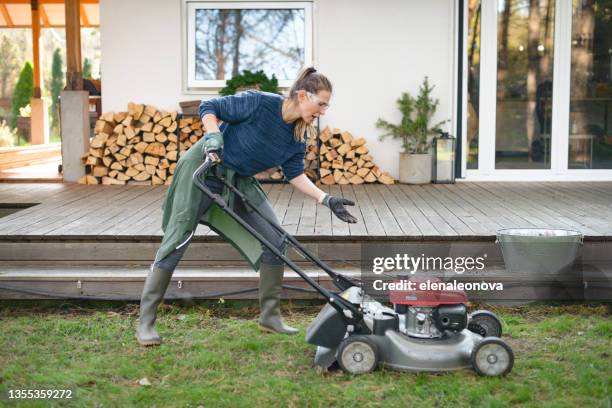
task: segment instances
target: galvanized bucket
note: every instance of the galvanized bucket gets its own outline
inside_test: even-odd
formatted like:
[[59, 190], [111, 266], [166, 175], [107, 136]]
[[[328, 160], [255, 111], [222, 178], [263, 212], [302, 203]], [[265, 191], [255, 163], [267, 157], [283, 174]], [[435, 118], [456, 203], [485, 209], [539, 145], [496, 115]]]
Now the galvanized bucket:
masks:
[[583, 242], [583, 234], [579, 231], [564, 229], [534, 228], [510, 228], [497, 231], [497, 242], [500, 246], [506, 270], [512, 279], [523, 282], [526, 289], [531, 286], [534, 290], [528, 295], [534, 298], [530, 300], [545, 300], [582, 297], [584, 292], [581, 287], [582, 281], [582, 270], [575, 267], [575, 262], [579, 255]]

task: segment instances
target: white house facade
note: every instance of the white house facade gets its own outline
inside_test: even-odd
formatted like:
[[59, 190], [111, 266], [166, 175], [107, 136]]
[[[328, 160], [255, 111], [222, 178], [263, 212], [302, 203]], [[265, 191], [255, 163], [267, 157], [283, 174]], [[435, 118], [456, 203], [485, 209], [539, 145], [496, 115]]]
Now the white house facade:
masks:
[[[299, 66], [311, 63], [330, 78], [334, 86], [332, 105], [319, 125], [340, 128], [367, 139], [371, 154], [382, 169], [397, 177], [400, 141], [377, 139], [382, 132], [374, 126], [379, 117], [397, 123], [401, 118], [395, 102], [405, 90], [415, 95], [423, 79], [427, 76], [440, 103], [433, 121], [449, 120], [445, 129], [457, 137], [457, 176], [469, 180], [612, 180], [612, 131], [610, 122], [612, 34], [609, 27], [609, 12], [599, 0], [435, 0], [429, 1], [385, 0], [377, 2], [358, 0], [268, 1], [100, 0], [100, 21], [102, 56], [103, 103], [105, 111], [125, 110], [129, 101], [151, 104], [163, 110], [178, 110], [180, 102], [214, 97], [234, 70], [261, 66], [268, 74], [275, 73], [281, 86], [287, 86]], [[243, 42], [221, 56], [210, 42], [220, 31], [233, 41]], [[267, 44], [264, 55], [258, 44]], [[220, 16], [228, 21], [221, 27]]]

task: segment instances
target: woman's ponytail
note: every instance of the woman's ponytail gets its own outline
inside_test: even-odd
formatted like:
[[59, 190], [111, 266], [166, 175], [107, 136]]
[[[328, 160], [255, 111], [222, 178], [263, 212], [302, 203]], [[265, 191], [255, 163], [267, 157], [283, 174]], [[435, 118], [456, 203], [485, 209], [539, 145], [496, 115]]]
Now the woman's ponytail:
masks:
[[[322, 90], [332, 93], [332, 86], [330, 81], [322, 74], [317, 72], [317, 71], [313, 66], [302, 68], [289, 91], [289, 98], [296, 102], [297, 98], [297, 91], [302, 90], [315, 94]], [[309, 138], [315, 134], [315, 129], [313, 125], [306, 122], [299, 118], [295, 127], [294, 136], [295, 140], [301, 142], [305, 141], [305, 135]]]

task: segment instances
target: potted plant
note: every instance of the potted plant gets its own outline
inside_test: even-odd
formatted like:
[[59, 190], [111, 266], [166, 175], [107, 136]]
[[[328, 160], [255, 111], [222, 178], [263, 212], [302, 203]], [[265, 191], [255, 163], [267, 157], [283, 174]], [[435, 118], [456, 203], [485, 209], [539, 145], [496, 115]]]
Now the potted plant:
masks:
[[400, 153], [399, 164], [399, 179], [401, 183], [418, 184], [429, 183], [431, 180], [432, 158], [430, 150], [434, 135], [441, 131], [440, 126], [448, 120], [444, 120], [430, 127], [430, 121], [436, 111], [440, 100], [432, 98], [431, 94], [435, 86], [430, 85], [427, 77], [425, 77], [416, 99], [405, 91], [397, 101], [398, 108], [403, 116], [399, 124], [393, 124], [379, 118], [375, 126], [388, 132], [379, 137], [379, 141], [389, 136], [402, 141], [403, 152]]

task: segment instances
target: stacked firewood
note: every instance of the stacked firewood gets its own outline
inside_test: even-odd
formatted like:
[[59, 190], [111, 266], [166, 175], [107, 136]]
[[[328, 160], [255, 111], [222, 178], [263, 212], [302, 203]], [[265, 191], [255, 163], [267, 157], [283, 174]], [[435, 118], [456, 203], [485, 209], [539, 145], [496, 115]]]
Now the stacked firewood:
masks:
[[177, 120], [177, 112], [160, 111], [151, 105], [137, 104], [129, 102], [127, 112], [109, 112], [102, 115], [96, 123], [94, 134], [89, 151], [81, 157], [88, 173], [79, 180], [80, 184], [121, 184], [170, 185], [179, 155], [198, 141], [204, 133], [199, 118], [189, 117]]
[[[102, 115], [96, 123], [94, 134], [89, 151], [81, 157], [88, 173], [79, 179], [80, 184], [124, 184], [167, 185], [171, 183], [179, 155], [186, 151], [202, 137], [204, 133], [201, 122], [198, 117], [188, 117], [177, 120], [177, 112], [160, 111], [151, 105], [137, 104], [129, 102], [127, 112], [109, 112]], [[364, 138], [355, 138], [348, 132], [326, 127], [320, 136], [321, 144], [319, 153], [316, 138], [309, 139], [305, 160], [305, 175], [316, 181], [317, 154], [319, 154], [321, 183], [326, 185], [337, 184], [358, 184], [379, 182], [385, 184], [393, 184], [395, 179], [386, 172], [382, 172], [375, 164], [369, 152]], [[256, 175], [261, 180], [280, 180], [284, 176], [278, 167]]]
[[351, 184], [358, 184], [379, 182], [385, 184], [394, 184], [394, 179], [390, 174], [382, 171], [373, 161], [366, 144], [366, 138], [355, 138], [347, 131], [326, 127], [320, 136], [321, 144], [319, 152], [316, 140], [311, 140], [308, 145], [305, 160], [305, 173], [311, 180], [316, 180], [317, 153], [319, 153], [320, 161], [320, 170], [321, 182], [326, 185], [338, 184], [342, 185]]

